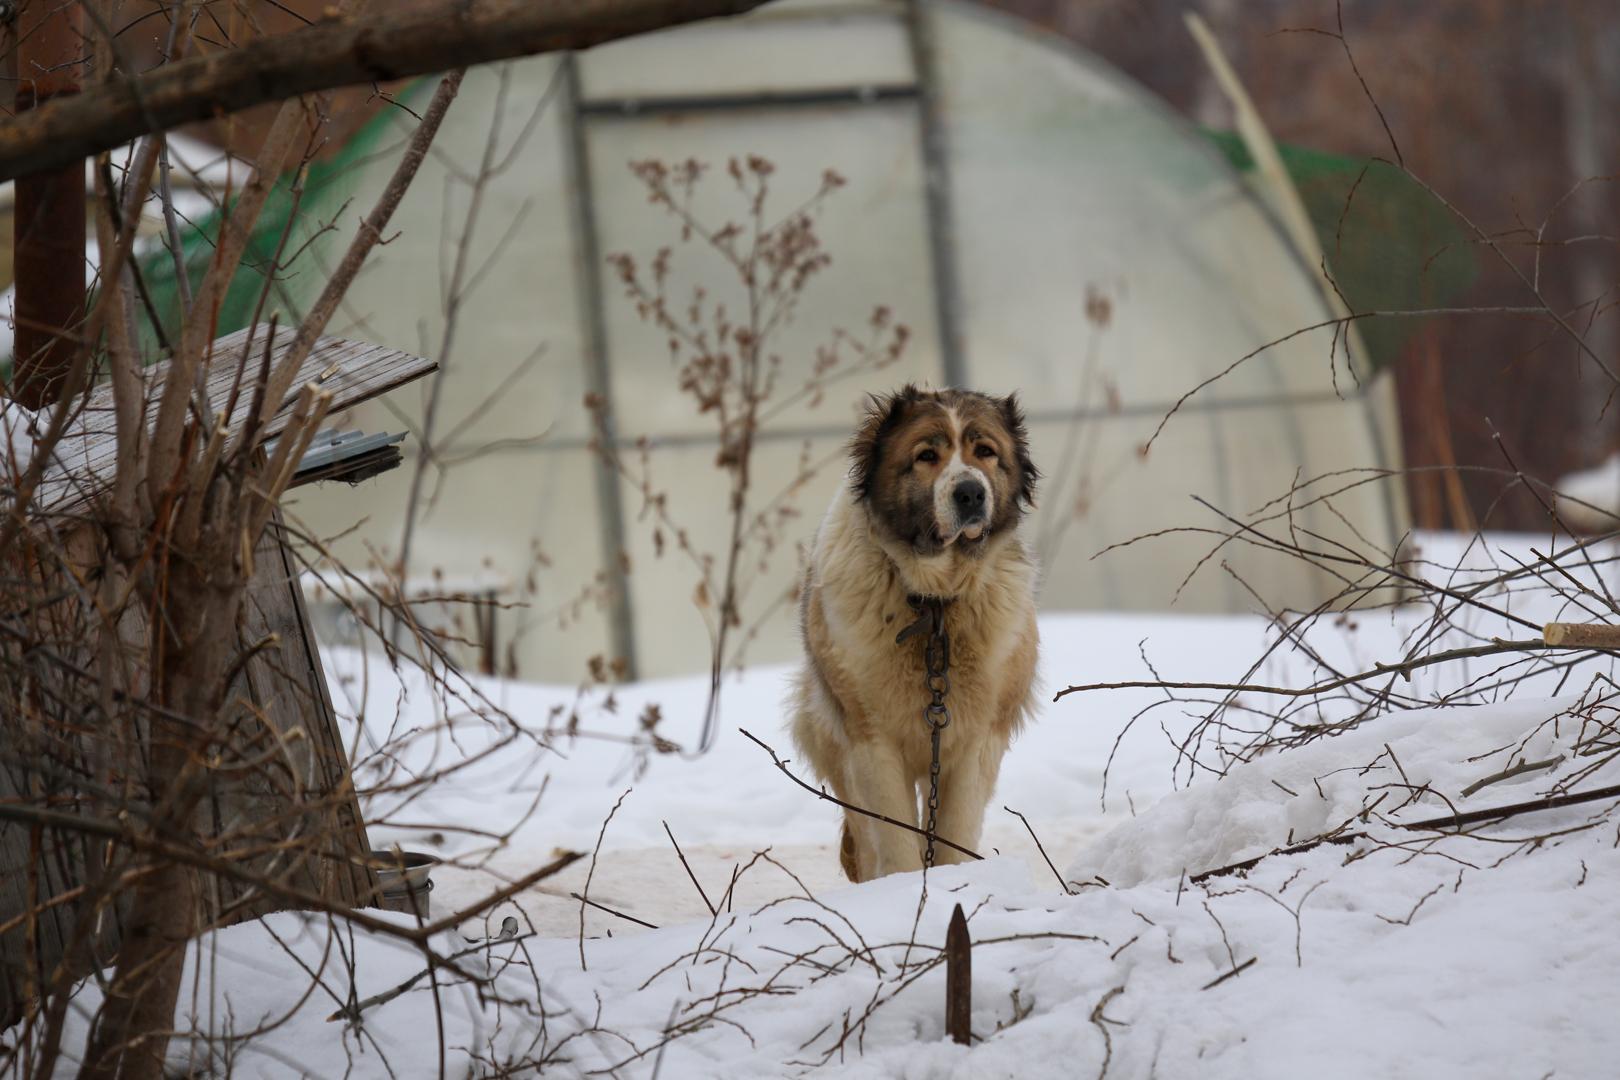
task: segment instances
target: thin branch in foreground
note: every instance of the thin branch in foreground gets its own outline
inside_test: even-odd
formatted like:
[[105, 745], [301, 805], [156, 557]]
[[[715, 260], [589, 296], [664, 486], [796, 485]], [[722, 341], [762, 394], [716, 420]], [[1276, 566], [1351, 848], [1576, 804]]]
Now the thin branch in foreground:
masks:
[[801, 787], [822, 799], [833, 803], [845, 809], [915, 833], [952, 849], [973, 859], [982, 861], [983, 856], [944, 837], [919, 827], [849, 803], [807, 783], [788, 769], [786, 764], [771, 747], [745, 729], [737, 728], [742, 735], [761, 747], [769, 754], [777, 768]]
[[1090, 1022], [1098, 1028], [1104, 1039], [1105, 1051], [1097, 1080], [1105, 1080], [1112, 1058], [1112, 1039], [1106, 1024], [1114, 1022], [1104, 1015], [1104, 1010], [1115, 997], [1124, 992], [1125, 987], [1121, 985], [1112, 988], [1103, 995], [1090, 1014]]
[[1475, 781], [1462, 789], [1461, 794], [1465, 798], [1488, 786], [1528, 772], [1540, 771], [1556, 767], [1566, 759], [1562, 754], [1549, 759], [1533, 762], [1522, 761], [1515, 765]]
[[590, 899], [578, 893], [568, 892], [569, 897], [598, 910], [624, 920], [649, 929], [660, 929], [657, 925], [646, 921]]
[[1210, 990], [1226, 981], [1239, 975], [1244, 971], [1253, 966], [1258, 961], [1258, 957], [1253, 957], [1232, 968], [1200, 988], [1202, 990]]
[[1072, 895], [1074, 891], [1064, 879], [1051, 860], [1039, 838], [1023, 813], [1004, 805], [1003, 809], [1019, 818], [1035, 843], [1043, 859], [1056, 878], [1066, 894]]
[[674, 847], [682, 865], [713, 918], [717, 913], [715, 906], [711, 903], [686, 858], [666, 821], [661, 822]]
[[607, 827], [632, 789], [628, 789], [619, 796], [603, 821], [596, 844], [592, 853], [586, 879], [579, 897], [581, 904], [579, 912], [579, 931], [578, 944], [582, 971], [588, 970], [584, 948], [585, 934], [585, 907], [591, 882]]

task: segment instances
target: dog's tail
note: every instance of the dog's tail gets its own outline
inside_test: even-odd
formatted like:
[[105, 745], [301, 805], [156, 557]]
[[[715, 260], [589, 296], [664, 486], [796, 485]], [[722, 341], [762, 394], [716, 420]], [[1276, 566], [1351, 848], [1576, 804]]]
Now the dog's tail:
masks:
[[854, 841], [847, 817], [841, 827], [840, 852], [840, 863], [850, 882], [859, 882], [856, 860]]

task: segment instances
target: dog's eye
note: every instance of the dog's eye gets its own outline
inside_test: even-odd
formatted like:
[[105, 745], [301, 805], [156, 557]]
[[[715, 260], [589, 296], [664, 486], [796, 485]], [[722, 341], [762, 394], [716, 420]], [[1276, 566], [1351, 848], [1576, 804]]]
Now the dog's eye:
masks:
[[919, 462], [933, 463], [938, 461], [938, 455], [936, 451], [932, 449], [924, 449], [918, 455], [916, 459]]
[[976, 447], [974, 452], [976, 457], [982, 459], [991, 458], [997, 455], [994, 447], [988, 444], [981, 444]]

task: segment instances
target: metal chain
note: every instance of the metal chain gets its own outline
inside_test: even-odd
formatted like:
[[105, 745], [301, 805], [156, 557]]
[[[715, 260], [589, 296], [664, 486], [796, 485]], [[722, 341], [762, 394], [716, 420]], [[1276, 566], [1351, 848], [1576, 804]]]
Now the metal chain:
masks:
[[897, 636], [897, 642], [902, 643], [911, 636], [926, 629], [928, 633], [924, 656], [925, 664], [924, 684], [932, 699], [923, 707], [923, 718], [930, 731], [931, 753], [924, 867], [933, 867], [935, 856], [935, 832], [937, 823], [941, 736], [951, 719], [945, 699], [950, 689], [950, 644], [945, 628], [944, 609], [947, 601], [937, 597], [908, 598], [908, 602], [920, 617]]

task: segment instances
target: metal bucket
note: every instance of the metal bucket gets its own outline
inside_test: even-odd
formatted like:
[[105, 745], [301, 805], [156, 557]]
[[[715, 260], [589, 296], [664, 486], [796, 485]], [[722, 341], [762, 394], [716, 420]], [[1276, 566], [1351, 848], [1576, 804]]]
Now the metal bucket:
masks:
[[436, 857], [425, 853], [404, 851], [380, 851], [372, 850], [370, 862], [378, 880], [380, 899], [379, 906], [386, 910], [412, 913], [425, 920], [430, 917], [430, 895], [434, 885], [429, 874], [441, 861]]

